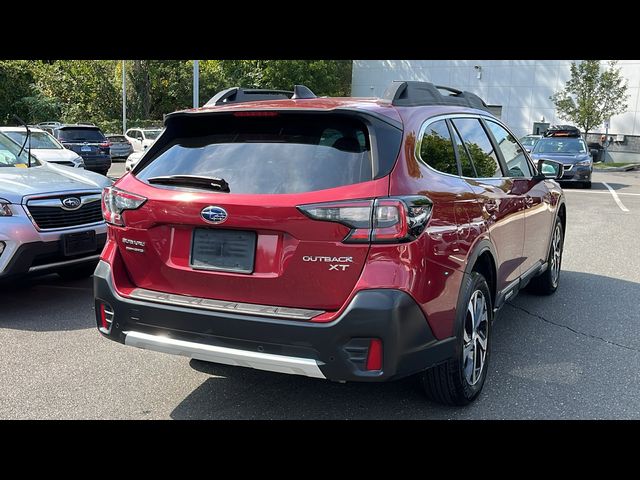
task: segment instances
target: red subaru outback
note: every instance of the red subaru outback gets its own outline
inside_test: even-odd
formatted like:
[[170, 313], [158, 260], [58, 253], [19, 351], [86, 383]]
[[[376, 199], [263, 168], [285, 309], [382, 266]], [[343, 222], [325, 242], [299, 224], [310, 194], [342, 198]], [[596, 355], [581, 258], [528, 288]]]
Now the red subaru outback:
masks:
[[108, 240], [93, 279], [98, 330], [110, 339], [129, 345], [213, 362], [340, 381], [387, 381], [419, 373], [428, 395], [438, 402], [461, 405], [474, 400], [484, 384], [491, 347], [491, 327], [496, 311], [527, 284], [548, 295], [558, 287], [566, 214], [563, 192], [555, 181], [563, 172], [559, 163], [542, 159], [537, 167], [506, 126], [489, 113], [484, 102], [473, 94], [420, 82], [394, 82], [382, 99], [316, 98], [309, 89], [297, 85], [294, 92], [232, 89], [221, 92], [202, 108], [172, 113], [165, 118], [166, 129], [132, 171], [103, 193], [103, 214], [109, 225]]

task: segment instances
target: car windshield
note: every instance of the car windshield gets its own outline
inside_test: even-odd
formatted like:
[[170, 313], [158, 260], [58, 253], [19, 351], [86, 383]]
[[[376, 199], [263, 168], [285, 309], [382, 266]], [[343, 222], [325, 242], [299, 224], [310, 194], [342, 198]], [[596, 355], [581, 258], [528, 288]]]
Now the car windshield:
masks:
[[161, 132], [161, 129], [156, 129], [152, 130], [144, 130], [142, 131], [144, 135], [145, 139], [150, 139], [154, 140], [158, 137]]
[[59, 130], [59, 139], [64, 142], [104, 142], [105, 138], [101, 131], [96, 128], [65, 128]]
[[[31, 132], [31, 149], [45, 149], [58, 150], [64, 148], [48, 134], [44, 132]], [[3, 132], [12, 139], [21, 145], [24, 144], [26, 136], [26, 132], [20, 131]], [[27, 144], [25, 148], [29, 145]]]
[[543, 138], [538, 141], [535, 146], [532, 153], [544, 153], [567, 154], [586, 153], [586, 147], [583, 140], [578, 138], [571, 138], [564, 137], [560, 138]]
[[[0, 133], [0, 167], [8, 167], [27, 168], [28, 164], [28, 157], [26, 148], [20, 153], [21, 146], [2, 133]], [[41, 165], [32, 155], [31, 160], [31, 166], [37, 166]]]
[[524, 146], [532, 146], [540, 139], [536, 137], [522, 137], [524, 138], [520, 139], [520, 143]]

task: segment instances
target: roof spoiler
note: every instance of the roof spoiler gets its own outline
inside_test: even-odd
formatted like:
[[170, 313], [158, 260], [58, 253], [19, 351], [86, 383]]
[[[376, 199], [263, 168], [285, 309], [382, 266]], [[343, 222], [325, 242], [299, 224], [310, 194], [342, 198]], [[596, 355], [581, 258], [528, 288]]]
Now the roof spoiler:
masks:
[[262, 89], [247, 89], [239, 87], [232, 87], [219, 92], [210, 99], [205, 105], [207, 107], [238, 103], [257, 101], [277, 100], [284, 99], [305, 99], [316, 98], [316, 95], [307, 87], [303, 85], [294, 85], [294, 91]]
[[438, 105], [453, 105], [484, 110], [489, 111], [487, 104], [478, 96], [470, 92], [458, 90], [450, 87], [435, 85], [429, 82], [409, 81], [394, 81], [385, 91], [382, 98], [389, 101], [393, 106], [415, 106]]

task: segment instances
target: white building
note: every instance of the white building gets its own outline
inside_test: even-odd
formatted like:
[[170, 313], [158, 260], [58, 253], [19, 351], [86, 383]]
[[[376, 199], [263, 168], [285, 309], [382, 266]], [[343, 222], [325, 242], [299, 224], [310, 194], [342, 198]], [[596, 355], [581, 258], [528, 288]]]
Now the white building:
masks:
[[[535, 122], [551, 123], [570, 123], [557, 117], [554, 106], [549, 97], [555, 92], [561, 90], [570, 76], [571, 60], [354, 60], [352, 76], [352, 96], [381, 96], [392, 80], [412, 80], [425, 81], [470, 91], [480, 96], [487, 104], [501, 107], [500, 117], [520, 136], [534, 132]], [[628, 82], [628, 112], [612, 117], [609, 132], [614, 135], [640, 136], [639, 94], [640, 82], [640, 60], [624, 60], [617, 63]], [[636, 153], [635, 142], [620, 141], [620, 152]], [[595, 127], [595, 132], [604, 132], [604, 126]]]

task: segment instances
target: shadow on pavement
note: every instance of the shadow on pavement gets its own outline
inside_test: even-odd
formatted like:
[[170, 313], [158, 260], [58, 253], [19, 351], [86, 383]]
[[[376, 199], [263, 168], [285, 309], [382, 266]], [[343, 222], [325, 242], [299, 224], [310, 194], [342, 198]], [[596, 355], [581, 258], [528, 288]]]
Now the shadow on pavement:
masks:
[[[206, 380], [173, 410], [171, 417], [175, 419], [339, 419], [483, 418], [608, 418], [606, 407], [609, 398], [623, 401], [630, 391], [621, 389], [634, 379], [624, 378], [630, 374], [616, 362], [627, 363], [630, 355], [640, 361], [640, 313], [636, 307], [640, 292], [640, 283], [579, 272], [563, 271], [561, 286], [555, 295], [547, 297], [522, 293], [503, 309], [494, 327], [493, 350], [488, 381], [480, 398], [473, 404], [464, 408], [444, 407], [428, 401], [414, 378], [388, 383], [355, 383], [339, 384], [317, 379], [279, 374], [190, 360], [191, 367], [212, 377]], [[554, 323], [549, 323], [525, 312], [523, 308]], [[599, 349], [606, 351], [606, 358], [599, 358], [595, 352]], [[632, 405], [639, 400], [634, 397], [626, 405]]]
[[63, 281], [56, 274], [39, 277], [25, 278], [0, 284], [0, 328], [18, 329], [28, 331], [64, 331], [91, 328], [95, 328], [95, 324], [92, 283], [90, 278], [73, 281]]

